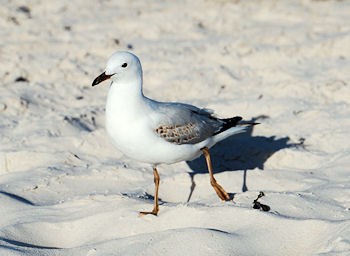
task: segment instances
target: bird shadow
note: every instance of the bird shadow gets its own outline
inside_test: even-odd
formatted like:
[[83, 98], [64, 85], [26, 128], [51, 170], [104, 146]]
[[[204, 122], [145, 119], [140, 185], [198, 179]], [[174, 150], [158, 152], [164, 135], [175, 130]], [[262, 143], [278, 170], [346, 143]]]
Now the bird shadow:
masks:
[[[264, 170], [264, 164], [273, 154], [282, 149], [289, 148], [305, 148], [304, 142], [305, 138], [300, 138], [298, 143], [292, 142], [288, 136], [280, 138], [276, 138], [275, 136], [268, 137], [262, 136], [252, 136], [254, 126], [252, 126], [243, 133], [229, 137], [218, 143], [212, 148], [210, 149], [210, 153], [214, 174], [229, 171], [243, 171], [243, 177], [242, 192], [248, 191], [247, 182], [247, 171], [250, 170], [257, 169]], [[192, 181], [191, 192], [187, 201], [189, 201], [192, 195], [195, 185], [194, 180], [194, 176], [198, 174], [204, 174], [208, 173], [206, 162], [203, 155], [194, 160], [186, 162], [193, 172], [189, 173]], [[258, 116], [246, 122], [255, 122], [270, 118], [267, 116]], [[229, 197], [233, 198], [235, 194], [229, 193]]]

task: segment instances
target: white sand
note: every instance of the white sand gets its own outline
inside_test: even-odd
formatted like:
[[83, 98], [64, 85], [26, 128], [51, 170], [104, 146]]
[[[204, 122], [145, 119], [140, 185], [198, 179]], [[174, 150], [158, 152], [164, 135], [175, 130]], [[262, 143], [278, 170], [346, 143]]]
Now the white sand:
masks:
[[[137, 1], [42, 1], [4, 1], [0, 4], [0, 134], [0, 255], [288, 255], [350, 255], [350, 1], [344, 1]], [[107, 59], [115, 50], [127, 50], [129, 43], [140, 58], [144, 69], [145, 95], [162, 101], [180, 101], [214, 109], [221, 118], [240, 114], [248, 121], [264, 114], [253, 131], [230, 138], [215, 146], [211, 151], [217, 180], [235, 198], [230, 202], [221, 202], [210, 185], [203, 158], [191, 162], [159, 167], [161, 204], [159, 216], [137, 217], [138, 210], [152, 210], [153, 176], [150, 167], [127, 159], [112, 146], [104, 129], [104, 107], [108, 83], [91, 89], [91, 82], [104, 68]], [[253, 209], [252, 204], [261, 190], [266, 194], [259, 201], [271, 208], [269, 212]], [[19, 77], [27, 78], [28, 82], [14, 82]], [[189, 201], [192, 183], [191, 177], [196, 185]], [[26, 5], [31, 12], [19, 8]]]

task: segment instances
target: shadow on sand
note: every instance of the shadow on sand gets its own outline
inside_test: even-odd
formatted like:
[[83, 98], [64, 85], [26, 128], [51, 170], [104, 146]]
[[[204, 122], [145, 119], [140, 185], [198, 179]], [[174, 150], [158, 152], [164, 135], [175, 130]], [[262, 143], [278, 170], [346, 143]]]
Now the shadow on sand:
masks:
[[[214, 174], [227, 171], [243, 171], [243, 179], [242, 192], [248, 191], [246, 179], [247, 175], [247, 170], [258, 168], [262, 170], [264, 169], [264, 164], [270, 156], [271, 157], [276, 152], [282, 149], [289, 148], [303, 147], [304, 140], [302, 137], [299, 143], [295, 143], [291, 142], [289, 137], [280, 138], [276, 139], [275, 136], [268, 137], [260, 136], [252, 136], [254, 126], [246, 130], [246, 132], [232, 136], [216, 144], [210, 151]], [[187, 161], [188, 166], [192, 169], [191, 175], [192, 183], [192, 192], [195, 186], [194, 181], [194, 176], [197, 174], [208, 173], [205, 159], [203, 155], [202, 156], [192, 161]], [[249, 122], [256, 122], [269, 117], [261, 116], [248, 121]], [[191, 194], [190, 196], [188, 200], [190, 200]]]

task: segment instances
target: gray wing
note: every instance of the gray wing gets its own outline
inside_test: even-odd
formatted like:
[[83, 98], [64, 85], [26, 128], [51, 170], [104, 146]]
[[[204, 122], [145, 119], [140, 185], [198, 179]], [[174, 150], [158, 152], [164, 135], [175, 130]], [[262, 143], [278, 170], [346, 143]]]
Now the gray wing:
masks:
[[160, 137], [171, 143], [180, 144], [196, 144], [216, 134], [221, 129], [224, 122], [213, 115], [213, 112], [207, 109], [200, 109], [194, 106], [180, 103], [161, 103], [157, 102], [155, 106], [156, 119], [154, 132]]

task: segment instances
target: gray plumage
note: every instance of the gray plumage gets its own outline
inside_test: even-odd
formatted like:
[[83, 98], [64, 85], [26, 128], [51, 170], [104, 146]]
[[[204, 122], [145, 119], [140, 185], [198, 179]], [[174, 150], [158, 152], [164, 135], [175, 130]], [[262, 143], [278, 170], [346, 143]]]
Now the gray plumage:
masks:
[[206, 109], [201, 109], [191, 105], [179, 103], [164, 103], [153, 101], [152, 104], [156, 109], [157, 114], [156, 127], [154, 130], [157, 135], [162, 138], [171, 143], [180, 144], [195, 144], [205, 140], [208, 138], [236, 125], [241, 119], [241, 117], [237, 117], [226, 119], [220, 119], [213, 115], [213, 111]]

